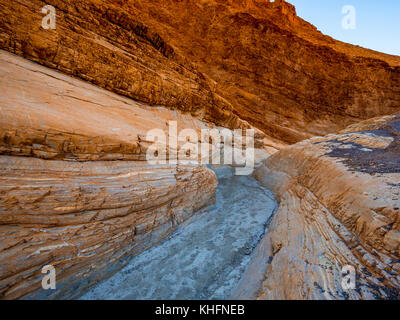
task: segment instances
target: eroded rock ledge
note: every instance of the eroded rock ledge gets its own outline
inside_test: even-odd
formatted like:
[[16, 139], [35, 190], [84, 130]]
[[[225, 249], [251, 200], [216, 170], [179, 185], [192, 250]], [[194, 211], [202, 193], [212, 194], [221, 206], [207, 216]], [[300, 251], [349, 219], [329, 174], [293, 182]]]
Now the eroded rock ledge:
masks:
[[[270, 226], [268, 234], [259, 247], [253, 263], [237, 292], [236, 297], [266, 299], [398, 299], [400, 291], [400, 168], [399, 134], [400, 115], [374, 119], [354, 126], [345, 133], [313, 138], [284, 149], [269, 158], [255, 173], [255, 177], [265, 186], [273, 190], [280, 203], [279, 209]], [[341, 270], [344, 265], [353, 265], [357, 273], [356, 290], [343, 291]]]

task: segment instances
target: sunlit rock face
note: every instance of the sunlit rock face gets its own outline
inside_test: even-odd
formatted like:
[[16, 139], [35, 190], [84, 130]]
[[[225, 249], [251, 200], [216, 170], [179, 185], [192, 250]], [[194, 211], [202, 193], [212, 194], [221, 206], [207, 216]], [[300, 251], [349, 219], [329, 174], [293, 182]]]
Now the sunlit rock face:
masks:
[[[166, 129], [170, 120], [176, 121], [180, 129], [187, 128], [199, 130], [208, 126], [199, 120], [162, 108], [153, 108], [133, 101], [2, 51], [0, 55], [0, 138], [0, 239], [0, 296], [5, 299], [24, 298], [72, 298], [80, 295], [89, 286], [109, 276], [122, 267], [130, 258], [164, 239], [180, 224], [201, 208], [214, 202], [217, 180], [215, 174], [203, 166], [177, 165], [151, 165], [146, 161], [146, 150], [151, 143], [146, 140], [146, 132], [155, 128]], [[51, 264], [57, 270], [57, 290], [41, 290], [42, 267]]]
[[[398, 110], [400, 93], [400, 59], [395, 57], [339, 42], [318, 32], [316, 28], [299, 18], [293, 6], [283, 1], [252, 0], [240, 1], [213, 0], [97, 1], [25, 0], [13, 2], [2, 0], [0, 4], [0, 47], [29, 59], [89, 81], [108, 90], [154, 105], [161, 105], [187, 112], [222, 126], [233, 128], [247, 126], [246, 122], [260, 129], [266, 134], [286, 143], [293, 143], [312, 136], [336, 132], [350, 124], [379, 115], [390, 114]], [[54, 5], [57, 15], [56, 30], [44, 30], [41, 26], [43, 15], [40, 10], [45, 4]]]
[[[268, 234], [263, 241], [254, 259], [252, 271], [244, 278], [237, 296], [242, 297], [254, 297], [264, 299], [398, 299], [400, 286], [400, 210], [400, 126], [400, 114], [371, 120], [351, 127], [339, 134], [313, 138], [284, 149], [269, 158], [255, 173], [255, 177], [265, 186], [271, 189], [279, 199], [279, 209], [270, 226]], [[354, 267], [356, 274], [356, 288], [344, 291], [342, 270], [346, 266]]]
[[[25, 297], [30, 298], [75, 298], [89, 286], [107, 277], [124, 265], [126, 260], [164, 239], [177, 226], [202, 207], [213, 202], [216, 180], [214, 173], [202, 167], [186, 166], [165, 166], [161, 167], [136, 164], [129, 161], [99, 161], [82, 163], [62, 161], [49, 161], [33, 158], [2, 156], [0, 160], [1, 165], [0, 204], [0, 235], [2, 239], [0, 259], [0, 291], [3, 298], [9, 299]], [[42, 268], [45, 264], [55, 266], [57, 273], [57, 290], [41, 290]]]

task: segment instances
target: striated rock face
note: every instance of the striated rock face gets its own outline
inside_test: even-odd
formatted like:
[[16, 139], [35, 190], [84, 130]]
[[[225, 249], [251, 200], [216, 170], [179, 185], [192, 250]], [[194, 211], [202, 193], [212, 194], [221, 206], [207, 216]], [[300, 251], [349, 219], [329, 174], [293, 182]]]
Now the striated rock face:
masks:
[[[11, 2], [2, 0], [0, 4], [0, 47], [29, 59], [89, 81], [108, 90], [154, 105], [160, 105], [190, 113], [211, 122], [231, 128], [248, 126], [246, 121], [270, 136], [289, 144], [312, 136], [335, 132], [352, 123], [380, 115], [393, 113], [399, 109], [400, 85], [400, 59], [395, 57], [339, 42], [321, 34], [316, 28], [297, 17], [294, 7], [284, 1], [251, 0], [241, 1], [211, 0], [100, 1], [23, 0]], [[43, 16], [40, 9], [46, 4], [54, 5], [57, 15], [56, 30], [45, 30], [40, 26]]]
[[[340, 134], [313, 138], [284, 149], [269, 158], [255, 173], [255, 177], [265, 186], [271, 189], [279, 199], [279, 210], [271, 223], [268, 234], [260, 246], [246, 277], [242, 281], [237, 297], [256, 297], [260, 299], [378, 299], [383, 298], [398, 299], [400, 291], [400, 164], [400, 114], [371, 120], [352, 127]], [[342, 268], [348, 265], [354, 267], [357, 275], [355, 290], [344, 290], [342, 286]]]
[[32, 156], [45, 159], [81, 160], [145, 160], [147, 148], [154, 142], [146, 141], [148, 130], [159, 129], [167, 134], [169, 130], [169, 121], [177, 121], [177, 132], [189, 127], [200, 133], [200, 129], [210, 127], [199, 120], [187, 115], [160, 107], [151, 107], [114, 94], [89, 84], [43, 67], [0, 50], [0, 75], [1, 111], [0, 154], [23, 156]]
[[352, 123], [379, 115], [389, 114], [399, 110], [400, 84], [400, 59], [341, 43], [323, 35], [312, 26], [298, 17], [293, 6], [283, 1], [272, 3], [268, 1], [193, 1], [171, 1], [160, 0], [156, 1], [133, 1], [131, 10], [141, 15], [144, 23], [154, 27], [167, 42], [192, 61], [199, 70], [215, 81], [222, 96], [232, 104], [235, 114], [272, 136], [288, 143], [294, 143], [309, 137], [334, 132]]
[[[2, 240], [0, 250], [0, 291], [2, 298], [10, 299], [21, 298], [73, 298], [79, 296], [87, 287], [107, 277], [124, 265], [127, 259], [143, 251], [168, 236], [174, 227], [190, 217], [195, 211], [212, 202], [216, 185], [216, 176], [210, 171], [201, 167], [185, 166], [175, 167], [167, 166], [161, 167], [133, 164], [129, 161], [97, 162], [87, 162], [83, 163], [59, 161], [48, 161], [40, 159], [2, 156], [0, 160], [1, 167], [0, 200], [0, 236]], [[54, 265], [57, 273], [57, 290], [41, 291], [42, 267], [49, 264]]]
[[[24, 298], [72, 298], [80, 295], [87, 287], [109, 276], [123, 266], [130, 257], [139, 253], [165, 238], [173, 229], [199, 209], [213, 202], [217, 183], [216, 175], [205, 167], [184, 165], [150, 165], [144, 161], [149, 142], [145, 140], [146, 132], [154, 128], [166, 129], [169, 120], [177, 120], [179, 129], [207, 127], [202, 121], [162, 108], [153, 108], [135, 102], [4, 52], [0, 52], [0, 180], [0, 297], [5, 299]], [[57, 273], [57, 291], [41, 291], [42, 267], [49, 264], [54, 265]]]
[[[188, 59], [178, 53], [150, 26], [144, 25], [140, 20], [140, 14], [133, 14], [123, 1], [63, 1], [59, 0], [47, 2], [36, 0], [23, 1], [14, 2], [0, 1], [0, 8], [0, 48], [4, 49], [49, 67], [57, 69], [67, 74], [79, 77], [101, 87], [152, 105], [160, 105], [187, 112], [213, 122], [233, 128], [249, 126], [233, 114], [231, 105], [216, 92], [214, 82], [197, 70]], [[55, 30], [46, 30], [42, 28], [43, 15], [40, 10], [46, 5], [54, 5], [57, 14]]]

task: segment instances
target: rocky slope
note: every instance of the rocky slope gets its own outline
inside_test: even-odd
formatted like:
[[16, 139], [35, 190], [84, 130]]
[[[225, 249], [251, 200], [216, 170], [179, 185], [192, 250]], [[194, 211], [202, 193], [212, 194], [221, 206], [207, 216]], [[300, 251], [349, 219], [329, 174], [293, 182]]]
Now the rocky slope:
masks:
[[[213, 0], [164, 0], [60, 1], [21, 0], [12, 2], [1, 0], [0, 5], [0, 47], [45, 65], [92, 82], [102, 87], [147, 103], [178, 109], [230, 128], [246, 126], [246, 121], [270, 136], [289, 144], [312, 136], [335, 132], [352, 123], [380, 115], [393, 113], [399, 108], [400, 86], [400, 59], [336, 41], [319, 33], [314, 27], [296, 16], [294, 7], [284, 1], [253, 0], [239, 1]], [[57, 30], [43, 30], [41, 8], [46, 4], [54, 5], [57, 13]]]
[[[351, 127], [339, 134], [313, 138], [286, 148], [270, 157], [255, 173], [255, 177], [265, 186], [271, 189], [279, 200], [279, 209], [270, 226], [268, 235], [264, 239], [253, 258], [253, 262], [236, 293], [237, 298], [279, 299], [398, 299], [400, 292], [400, 184], [400, 114], [371, 120]], [[344, 290], [342, 286], [342, 268], [348, 265], [354, 267], [356, 272], [356, 289]]]

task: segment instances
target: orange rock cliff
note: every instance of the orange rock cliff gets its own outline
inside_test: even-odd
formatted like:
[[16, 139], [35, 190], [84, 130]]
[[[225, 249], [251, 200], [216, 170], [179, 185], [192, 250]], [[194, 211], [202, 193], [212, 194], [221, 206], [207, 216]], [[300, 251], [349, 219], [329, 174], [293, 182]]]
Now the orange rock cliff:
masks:
[[[312, 136], [334, 132], [360, 120], [395, 112], [398, 107], [400, 58], [341, 43], [321, 34], [316, 28], [297, 17], [293, 6], [283, 1], [271, 3], [267, 1], [172, 1], [46, 1], [33, 0], [1, 4], [2, 17], [0, 39], [0, 48], [93, 83], [101, 87], [152, 105], [160, 105], [190, 113], [215, 123], [229, 127], [241, 127], [243, 120], [260, 129], [266, 134], [283, 142], [292, 143]], [[57, 11], [57, 29], [49, 32], [41, 27], [41, 8], [46, 4], [53, 5]]]

